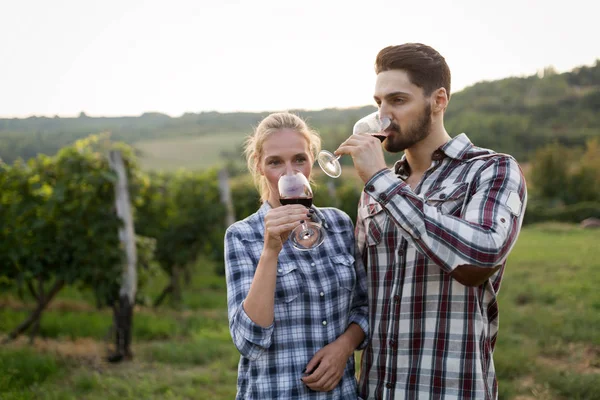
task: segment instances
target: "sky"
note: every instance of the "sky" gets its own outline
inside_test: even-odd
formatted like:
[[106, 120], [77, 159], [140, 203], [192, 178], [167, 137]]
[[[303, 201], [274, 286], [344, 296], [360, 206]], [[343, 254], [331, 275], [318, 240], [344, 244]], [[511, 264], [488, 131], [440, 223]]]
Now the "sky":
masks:
[[550, 65], [561, 73], [582, 65], [593, 65], [600, 56], [599, 34], [595, 28], [600, 10], [599, 3], [587, 0], [505, 0], [501, 2], [466, 0], [393, 1], [381, 0], [254, 0], [250, 1], [220, 0], [52, 0], [0, 0], [0, 117], [56, 116], [71, 117], [83, 112], [90, 116], [133, 116], [148, 112], [158, 112], [177, 117], [187, 112], [277, 111], [295, 109], [313, 110], [371, 105], [375, 76], [373, 65], [376, 54], [382, 47], [409, 42], [420, 42], [432, 46], [444, 56], [452, 71], [452, 91], [456, 92], [479, 81], [531, 75]]

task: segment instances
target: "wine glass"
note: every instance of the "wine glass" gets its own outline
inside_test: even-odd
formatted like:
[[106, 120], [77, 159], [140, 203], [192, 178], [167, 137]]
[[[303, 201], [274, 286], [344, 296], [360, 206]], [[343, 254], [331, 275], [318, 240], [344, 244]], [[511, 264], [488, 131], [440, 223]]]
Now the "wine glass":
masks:
[[[385, 131], [391, 123], [390, 119], [386, 117], [381, 118], [379, 112], [376, 111], [362, 118], [356, 122], [353, 128], [353, 134], [358, 134], [367, 133], [377, 138], [382, 142], [386, 139], [387, 135]], [[339, 161], [340, 155], [336, 156], [327, 150], [323, 150], [317, 155], [317, 160], [322, 170], [329, 176], [335, 178], [340, 177], [342, 169]]]
[[[313, 193], [308, 180], [305, 175], [298, 171], [284, 174], [280, 177], [278, 182], [279, 200], [282, 205], [295, 204], [301, 204], [308, 208], [312, 206]], [[291, 232], [290, 237], [293, 246], [299, 250], [308, 250], [316, 248], [323, 243], [325, 236], [325, 232], [320, 223], [311, 220], [303, 223]]]

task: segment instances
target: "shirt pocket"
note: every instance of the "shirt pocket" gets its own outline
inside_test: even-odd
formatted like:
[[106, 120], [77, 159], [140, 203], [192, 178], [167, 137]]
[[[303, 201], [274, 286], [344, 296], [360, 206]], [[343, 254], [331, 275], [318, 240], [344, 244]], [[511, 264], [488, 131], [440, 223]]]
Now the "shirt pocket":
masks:
[[426, 201], [428, 205], [436, 207], [443, 214], [457, 216], [462, 208], [468, 188], [468, 183], [464, 182], [462, 183], [448, 185], [444, 187], [435, 189], [427, 194]]
[[340, 287], [349, 291], [353, 291], [356, 281], [356, 272], [354, 267], [355, 259], [353, 255], [347, 254], [336, 255], [330, 256], [330, 260], [333, 266], [338, 283]]
[[296, 264], [291, 262], [284, 263], [278, 263], [275, 294], [275, 302], [281, 304], [291, 303], [295, 300], [302, 294], [304, 286], [301, 274]]
[[383, 209], [379, 203], [364, 204], [360, 209], [360, 211], [366, 234], [366, 242], [367, 246], [377, 246], [381, 241], [382, 235], [387, 218]]

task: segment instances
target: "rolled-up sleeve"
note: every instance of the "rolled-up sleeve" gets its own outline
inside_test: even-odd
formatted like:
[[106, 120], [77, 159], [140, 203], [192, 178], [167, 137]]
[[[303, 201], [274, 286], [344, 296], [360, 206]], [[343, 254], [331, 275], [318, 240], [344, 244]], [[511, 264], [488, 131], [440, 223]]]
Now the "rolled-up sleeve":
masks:
[[229, 327], [234, 344], [242, 356], [252, 360], [258, 359], [271, 344], [273, 331], [273, 324], [267, 327], [263, 327], [253, 322], [243, 309], [243, 303], [247, 295], [255, 273], [257, 262], [251, 259], [242, 238], [243, 234], [234, 223], [225, 233], [225, 267], [227, 287], [227, 296]]
[[408, 185], [399, 179], [389, 170], [383, 170], [372, 177], [365, 187], [368, 194], [382, 206], [393, 222], [408, 234], [417, 248], [447, 272], [453, 271], [457, 266], [466, 264], [481, 267], [495, 267], [505, 260], [516, 240], [521, 226], [527, 199], [526, 184], [519, 166], [512, 157], [498, 156], [491, 159], [479, 172], [475, 186], [475, 192], [464, 209], [461, 217], [444, 215], [435, 207], [429, 205], [412, 191]]

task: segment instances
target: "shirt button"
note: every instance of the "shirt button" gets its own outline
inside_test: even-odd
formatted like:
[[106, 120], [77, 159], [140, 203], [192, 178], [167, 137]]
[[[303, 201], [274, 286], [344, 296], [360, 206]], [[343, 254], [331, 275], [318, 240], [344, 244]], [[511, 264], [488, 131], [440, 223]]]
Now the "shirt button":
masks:
[[385, 194], [381, 193], [379, 196], [379, 200], [380, 199], [383, 201], [385, 201], [387, 197]]
[[327, 325], [327, 321], [325, 320], [322, 321], [323, 326], [326, 326]]
[[445, 199], [446, 198], [446, 194], [442, 193], [443, 194], [440, 194], [439, 198], [441, 199]]
[[386, 388], [391, 389], [392, 389], [394, 385], [393, 384], [388, 382], [386, 385]]
[[397, 344], [395, 340], [390, 340], [390, 342], [389, 343], [392, 348], [396, 348], [396, 344]]
[[323, 297], [324, 297], [324, 292], [320, 292], [320, 296]]
[[315, 266], [315, 263], [311, 263], [311, 266]]
[[400, 300], [400, 296], [396, 295], [394, 297], [394, 301], [397, 302], [401, 301]]
[[282, 269], [280, 268], [277, 270], [280, 274], [282, 271]]
[[369, 184], [366, 188], [368, 192], [369, 191], [371, 192], [375, 190], [374, 186], [370, 184], [370, 186]]

